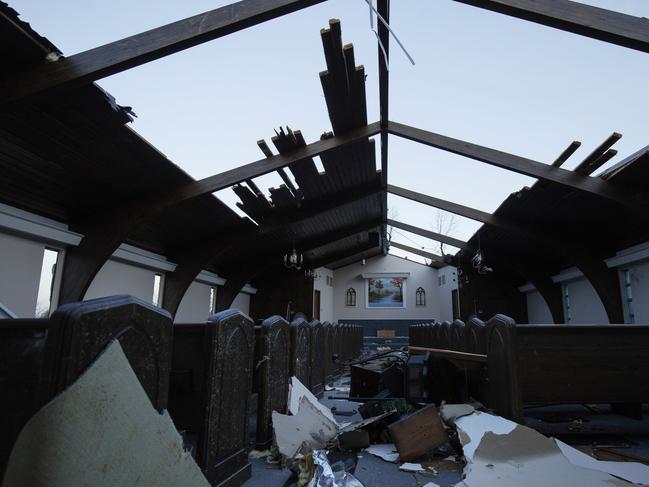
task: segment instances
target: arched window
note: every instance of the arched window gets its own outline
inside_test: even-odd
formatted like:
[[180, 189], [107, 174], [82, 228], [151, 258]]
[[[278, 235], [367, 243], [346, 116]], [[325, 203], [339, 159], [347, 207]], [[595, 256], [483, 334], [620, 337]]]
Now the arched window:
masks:
[[419, 306], [425, 306], [426, 304], [426, 296], [425, 291], [422, 287], [418, 287], [416, 291], [416, 305]]
[[355, 289], [351, 288], [349, 288], [346, 293], [346, 306], [356, 307], [356, 293]]

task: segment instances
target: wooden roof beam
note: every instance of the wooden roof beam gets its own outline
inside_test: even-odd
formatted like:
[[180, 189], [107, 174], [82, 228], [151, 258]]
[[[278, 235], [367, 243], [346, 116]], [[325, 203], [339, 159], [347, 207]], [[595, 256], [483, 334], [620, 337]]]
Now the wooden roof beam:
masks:
[[401, 222], [392, 219], [388, 219], [386, 224], [426, 238], [450, 245], [459, 249], [466, 247], [467, 242], [445, 235], [427, 230]]
[[55, 90], [69, 90], [195, 46], [316, 4], [321, 3], [326, 0], [244, 0], [200, 14], [61, 59], [55, 62], [45, 63], [33, 69], [10, 77], [3, 83], [0, 98], [0, 105], [38, 95], [42, 96]]
[[366, 138], [379, 134], [380, 130], [379, 122], [368, 125], [351, 131], [342, 135], [314, 142], [289, 153], [275, 155], [196, 181], [188, 183], [175, 190], [168, 191], [155, 197], [148, 205], [147, 212], [155, 212], [190, 199], [215, 192], [245, 181], [280, 169], [300, 160], [314, 157], [318, 155]]
[[649, 52], [649, 19], [629, 15], [584, 4], [568, 0], [454, 0], [462, 3], [504, 14], [551, 27], [640, 51]]
[[395, 247], [407, 252], [413, 253], [413, 254], [421, 256], [431, 260], [431, 261], [436, 263], [445, 264], [443, 257], [439, 255], [427, 252], [423, 250], [401, 244], [397, 242], [391, 241], [390, 244], [391, 247]]
[[644, 193], [635, 193], [598, 178], [594, 178], [529, 159], [445, 136], [395, 122], [390, 121], [388, 125], [388, 131], [392, 134], [430, 146], [498, 167], [525, 175], [560, 184], [590, 193], [624, 205], [637, 210], [646, 210], [649, 205], [649, 196]]

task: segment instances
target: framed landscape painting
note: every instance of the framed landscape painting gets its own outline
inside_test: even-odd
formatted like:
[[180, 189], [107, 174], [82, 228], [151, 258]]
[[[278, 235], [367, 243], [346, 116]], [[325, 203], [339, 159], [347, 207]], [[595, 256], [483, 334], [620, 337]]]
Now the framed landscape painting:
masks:
[[382, 278], [371, 278], [367, 279], [367, 308], [405, 308], [404, 300], [405, 292], [405, 279], [401, 277], [386, 277]]

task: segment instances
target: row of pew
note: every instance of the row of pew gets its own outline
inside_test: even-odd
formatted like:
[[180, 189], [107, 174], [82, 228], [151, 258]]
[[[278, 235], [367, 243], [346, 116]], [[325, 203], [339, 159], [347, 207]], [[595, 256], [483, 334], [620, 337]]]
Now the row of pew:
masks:
[[[500, 313], [485, 323], [475, 317], [466, 323], [460, 321], [411, 325], [409, 332], [410, 346], [457, 352], [446, 356], [465, 370], [469, 394], [483, 402], [498, 414], [522, 423], [524, 407], [553, 404], [612, 404], [632, 408], [649, 402], [649, 326], [633, 324], [586, 325], [523, 325]], [[445, 352], [433, 352], [440, 356]]]
[[78, 378], [112, 340], [117, 339], [154, 407], [159, 411], [168, 410], [185, 443], [212, 485], [224, 486], [241, 485], [252, 474], [247, 452], [251, 436], [248, 423], [252, 397], [257, 397], [255, 448], [268, 448], [272, 442], [271, 411], [286, 412], [289, 379], [293, 374], [316, 395], [322, 393], [324, 386], [342, 373], [344, 366], [341, 362], [351, 361], [359, 355], [362, 342], [362, 326], [334, 324], [298, 319], [291, 323], [276, 315], [256, 323], [242, 312], [232, 309], [213, 314], [204, 324], [174, 324], [168, 312], [130, 296], [121, 295], [64, 305], [58, 308], [49, 319], [0, 319], [0, 389], [3, 399], [0, 404], [0, 479], [12, 447], [22, 427], [37, 410]]

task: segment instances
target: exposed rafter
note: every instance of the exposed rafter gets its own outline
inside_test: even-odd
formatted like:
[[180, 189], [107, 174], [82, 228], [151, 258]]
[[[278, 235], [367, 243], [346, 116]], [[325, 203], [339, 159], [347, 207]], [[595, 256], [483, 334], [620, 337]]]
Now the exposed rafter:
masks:
[[461, 240], [445, 235], [401, 222], [392, 219], [388, 219], [387, 224], [392, 226], [424, 237], [433, 240], [453, 246], [461, 249], [465, 247], [467, 243]]
[[289, 153], [275, 155], [196, 181], [188, 183], [173, 191], [167, 191], [148, 200], [141, 205], [141, 211], [148, 214], [199, 196], [212, 193], [277, 170], [295, 162], [317, 156], [380, 133], [379, 123], [375, 122], [359, 129], [355, 129], [345, 134], [317, 141]]
[[407, 252], [409, 252], [426, 258], [430, 260], [435, 263], [444, 264], [444, 258], [439, 255], [427, 252], [423, 250], [401, 244], [397, 242], [393, 241], [390, 244], [391, 247], [395, 247]]
[[637, 210], [646, 210], [649, 205], [649, 199], [646, 194], [634, 194], [627, 189], [621, 188], [599, 178], [593, 178], [536, 161], [438, 134], [421, 129], [390, 121], [388, 127], [389, 133], [433, 147], [518, 173], [581, 190], [616, 202]]
[[649, 20], [568, 0], [455, 0], [455, 1], [471, 5], [544, 25], [644, 52], [649, 52]]
[[258, 24], [319, 3], [325, 0], [243, 0], [238, 2], [200, 14], [123, 39], [39, 66], [29, 71], [15, 75], [5, 81], [0, 98], [0, 105], [36, 95], [42, 95], [53, 90], [71, 89], [103, 78]]

